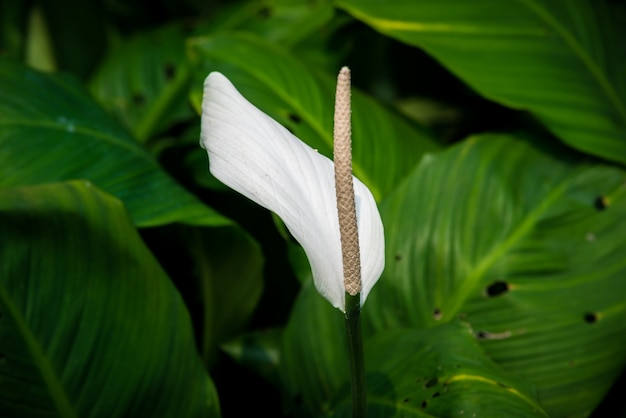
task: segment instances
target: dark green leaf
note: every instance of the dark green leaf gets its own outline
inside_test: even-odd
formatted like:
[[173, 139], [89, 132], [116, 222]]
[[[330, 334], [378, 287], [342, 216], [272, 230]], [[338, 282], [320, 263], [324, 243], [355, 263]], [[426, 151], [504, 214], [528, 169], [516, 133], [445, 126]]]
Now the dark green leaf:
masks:
[[622, 250], [626, 245], [626, 199], [625, 172], [614, 167], [585, 162], [562, 146], [547, 147], [538, 143], [506, 135], [487, 135], [472, 138], [437, 156], [426, 157], [401, 187], [383, 203], [381, 210], [386, 229], [386, 270], [363, 308], [369, 331], [401, 327], [432, 327], [459, 317], [470, 323], [490, 356], [507, 370], [526, 378], [537, 386], [541, 404], [551, 416], [585, 416], [602, 398], [626, 362], [626, 346], [620, 336], [626, 331], [626, 289], [623, 285], [626, 263]]
[[3, 59], [0, 63], [0, 170], [0, 187], [28, 185], [75, 179], [87, 179], [103, 190], [121, 199], [127, 207], [134, 222], [140, 226], [152, 226], [175, 222], [212, 226], [229, 224], [227, 220], [201, 203], [171, 179], [148, 153], [127, 134], [117, 123], [104, 113], [72, 79], [58, 75], [45, 75]]
[[287, 326], [283, 335], [283, 343], [281, 351], [280, 371], [284, 394], [291, 408], [301, 407], [312, 417], [331, 411], [331, 401], [348, 381], [349, 374], [344, 323], [344, 315], [318, 294], [310, 277], [308, 281], [304, 284], [293, 309]]
[[118, 43], [109, 53], [93, 78], [91, 84], [91, 90], [100, 102], [124, 124], [140, 142], [145, 142], [176, 122], [193, 117], [194, 113], [189, 105], [187, 96], [190, 78], [189, 65], [185, 57], [185, 39], [183, 29], [178, 25], [169, 25], [154, 31], [141, 33], [130, 39]]
[[202, 354], [206, 364], [213, 364], [217, 346], [238, 334], [251, 316], [260, 298], [263, 288], [263, 258], [258, 244], [239, 228], [229, 228], [213, 228], [209, 230], [196, 229], [189, 231], [188, 245], [197, 269], [204, 312], [202, 340]]
[[72, 0], [40, 0], [39, 2], [52, 43], [55, 59], [59, 69], [70, 72], [83, 78], [87, 78], [94, 69], [100, 59], [106, 47], [106, 26], [102, 4], [98, 1]]
[[[190, 40], [192, 59], [196, 62], [198, 79], [203, 78], [211, 71], [220, 71], [226, 75], [248, 100], [290, 129], [300, 138], [327, 156], [332, 154], [332, 129], [335, 78], [317, 74], [287, 52], [251, 35], [235, 34], [198, 38]], [[426, 131], [408, 122], [357, 90], [353, 90], [353, 165], [355, 173], [372, 191], [377, 200], [385, 195], [406, 176], [408, 172], [425, 152], [435, 150], [439, 147], [428, 135]], [[198, 89], [192, 97], [199, 108], [201, 93]]]
[[506, 2], [498, 0], [428, 0], [424, 1], [402, 0], [383, 1], [373, 0], [339, 0], [339, 6], [382, 33], [424, 49], [459, 77], [486, 97], [517, 109], [529, 110], [563, 141], [575, 148], [612, 161], [626, 163], [626, 78], [623, 71], [623, 51], [603, 1], [583, 0], [525, 0]]
[[321, 27], [329, 22], [333, 15], [333, 8], [331, 2], [326, 0], [300, 1], [288, 0], [259, 1], [264, 7], [255, 15], [255, 19], [250, 19], [236, 29], [254, 33], [273, 43], [278, 43], [288, 46], [292, 46], [320, 31]]
[[[469, 326], [457, 322], [422, 330], [399, 330], [378, 335], [365, 345], [368, 392], [368, 418], [413, 417], [547, 417], [537, 402], [532, 386], [509, 375], [488, 358], [474, 338]], [[335, 407], [333, 417], [351, 417], [350, 397], [348, 392]]]
[[16, 59], [20, 59], [23, 57], [25, 50], [29, 16], [29, 11], [31, 7], [30, 1], [22, 1], [18, 2], [10, 1], [4, 1], [0, 3], [0, 55]]
[[334, 10], [330, 0], [245, 0], [218, 9], [211, 19], [201, 23], [195, 29], [195, 33], [201, 36], [209, 34], [226, 33], [236, 30], [253, 33], [271, 42], [289, 46], [293, 46], [306, 39], [316, 35], [333, 18]]
[[0, 411], [0, 415], [8, 417], [203, 417], [220, 416], [216, 393], [195, 349], [195, 343], [188, 313], [180, 296], [138, 235], [120, 201], [99, 191], [88, 182], [72, 182], [0, 190]]

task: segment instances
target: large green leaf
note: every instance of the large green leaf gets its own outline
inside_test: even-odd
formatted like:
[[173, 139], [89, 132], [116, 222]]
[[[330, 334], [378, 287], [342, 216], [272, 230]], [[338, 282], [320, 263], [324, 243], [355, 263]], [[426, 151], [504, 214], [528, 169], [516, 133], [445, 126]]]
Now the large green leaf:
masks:
[[203, 417], [220, 415], [216, 394], [196, 351], [189, 315], [178, 292], [141, 240], [120, 201], [99, 191], [89, 182], [71, 182], [0, 190], [0, 357], [0, 415], [4, 417], [128, 417], [132, 416], [177, 417]]
[[188, 103], [187, 96], [190, 78], [189, 65], [185, 57], [185, 36], [181, 25], [169, 25], [154, 31], [141, 33], [128, 40], [121, 41], [110, 51], [90, 83], [91, 90], [101, 103], [122, 122], [134, 135], [139, 141], [144, 142], [176, 122], [192, 117], [194, 113]]
[[529, 110], [563, 141], [580, 150], [614, 161], [626, 163], [626, 78], [623, 73], [624, 60], [621, 45], [613, 34], [612, 22], [604, 6], [605, 1], [583, 0], [579, 1], [561, 0], [475, 0], [419, 0], [338, 0], [338, 5], [380, 32], [424, 49], [459, 77], [486, 97], [514, 108]]
[[60, 75], [45, 75], [8, 60], [1, 60], [0, 65], [0, 172], [0, 188], [75, 179], [88, 179], [100, 188], [121, 199], [127, 207], [134, 222], [140, 226], [150, 226], [176, 222], [213, 226], [228, 224], [227, 220], [200, 202], [171, 179], [148, 153], [138, 144], [113, 120], [100, 109], [78, 84], [71, 79]]
[[[203, 79], [211, 71], [219, 71], [226, 75], [248, 100], [290, 129], [299, 137], [329, 157], [332, 153], [332, 127], [335, 78], [318, 74], [300, 62], [286, 51], [274, 46], [259, 38], [244, 34], [234, 34], [195, 38], [190, 41], [190, 52], [196, 64], [198, 78]], [[358, 91], [353, 90], [353, 138], [354, 156], [353, 165], [355, 173], [372, 191], [377, 200], [390, 191], [408, 172], [425, 152], [437, 150], [438, 146], [427, 134], [425, 130], [413, 125]], [[194, 101], [198, 107], [202, 91], [194, 91]]]
[[491, 357], [506, 369], [526, 378], [537, 385], [540, 402], [551, 416], [585, 416], [601, 399], [626, 363], [626, 345], [621, 337], [626, 331], [626, 289], [623, 280], [626, 270], [626, 223], [625, 172], [614, 167], [585, 162], [562, 146], [548, 148], [514, 137], [502, 135], [487, 135], [470, 139], [437, 156], [426, 157], [401, 187], [383, 203], [381, 210], [386, 229], [386, 270], [369, 297], [363, 311], [369, 331], [400, 327], [432, 327], [459, 317], [470, 323]]
[[[368, 340], [365, 347], [368, 400], [368, 417], [438, 417], [457, 416], [462, 411], [469, 416], [517, 416], [521, 417], [546, 416], [537, 400], [533, 386], [502, 370], [489, 359], [468, 326], [456, 322], [419, 330], [401, 330], [393, 332], [381, 332]], [[291, 404], [303, 404], [303, 416], [350, 416], [350, 394], [348, 380], [348, 362], [343, 315], [318, 295], [309, 280], [298, 298], [285, 333], [279, 364], [284, 392]]]
[[[469, 327], [457, 321], [433, 328], [420, 330], [400, 330], [379, 334], [365, 345], [368, 395], [368, 418], [412, 417], [548, 417], [536, 400], [533, 387], [527, 383], [512, 377], [489, 359], [474, 338]], [[351, 417], [350, 396], [344, 396], [334, 407], [334, 417]]]

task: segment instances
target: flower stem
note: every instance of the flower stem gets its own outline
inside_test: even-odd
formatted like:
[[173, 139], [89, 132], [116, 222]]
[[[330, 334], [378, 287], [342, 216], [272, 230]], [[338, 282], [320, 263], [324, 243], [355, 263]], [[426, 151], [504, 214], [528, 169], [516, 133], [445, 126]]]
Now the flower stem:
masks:
[[345, 315], [345, 320], [350, 371], [352, 402], [352, 418], [365, 418], [367, 408], [365, 370], [364, 359], [363, 344], [361, 331], [360, 306], [360, 292], [353, 296], [346, 292], [345, 297], [346, 306]]

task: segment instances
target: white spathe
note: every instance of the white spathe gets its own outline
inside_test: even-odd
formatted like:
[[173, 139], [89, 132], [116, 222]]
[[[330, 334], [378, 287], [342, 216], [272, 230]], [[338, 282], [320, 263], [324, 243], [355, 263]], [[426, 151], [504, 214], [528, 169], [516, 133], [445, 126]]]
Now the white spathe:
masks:
[[[205, 80], [202, 107], [201, 146], [208, 151], [210, 172], [223, 183], [262, 206], [276, 213], [283, 221], [293, 236], [303, 247], [310, 263], [316, 289], [334, 306], [345, 312], [345, 291], [344, 287], [341, 249], [335, 191], [333, 163], [296, 137], [285, 128], [245, 99], [225, 76], [213, 71]], [[384, 236], [383, 225], [374, 199], [368, 188], [354, 177], [354, 185], [358, 224], [362, 279], [361, 306], [384, 269]]]

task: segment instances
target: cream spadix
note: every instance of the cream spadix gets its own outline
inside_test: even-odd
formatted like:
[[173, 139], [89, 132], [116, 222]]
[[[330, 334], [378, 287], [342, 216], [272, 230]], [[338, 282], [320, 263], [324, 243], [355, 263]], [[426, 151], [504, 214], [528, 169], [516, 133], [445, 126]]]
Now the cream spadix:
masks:
[[[296, 137], [285, 128], [246, 100], [223, 74], [214, 72], [205, 79], [202, 107], [201, 145], [208, 152], [210, 172], [220, 181], [260, 205], [276, 213], [283, 221], [296, 240], [302, 245], [311, 266], [315, 286], [320, 294], [334, 306], [345, 312], [345, 295], [339, 227], [335, 191], [333, 163]], [[384, 238], [382, 221], [372, 194], [362, 182], [354, 177], [354, 185], [361, 263], [361, 306], [384, 269]]]

